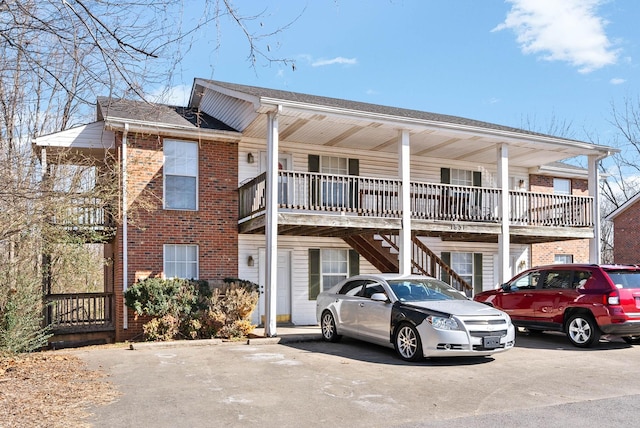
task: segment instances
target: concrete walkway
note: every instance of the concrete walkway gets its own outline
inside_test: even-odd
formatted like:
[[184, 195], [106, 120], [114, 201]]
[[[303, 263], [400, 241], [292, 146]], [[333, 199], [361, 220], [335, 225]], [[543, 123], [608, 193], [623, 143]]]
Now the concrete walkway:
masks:
[[[254, 330], [252, 337], [246, 339], [246, 343], [250, 345], [271, 344], [281, 344], [301, 342], [318, 341], [322, 341], [321, 330], [318, 325], [306, 326], [278, 326], [276, 329], [276, 337], [264, 337], [264, 328], [259, 327]], [[130, 349], [159, 348], [192, 347], [218, 345], [235, 342], [219, 339], [204, 339], [202, 340], [180, 340], [160, 342], [134, 342], [129, 345]]]

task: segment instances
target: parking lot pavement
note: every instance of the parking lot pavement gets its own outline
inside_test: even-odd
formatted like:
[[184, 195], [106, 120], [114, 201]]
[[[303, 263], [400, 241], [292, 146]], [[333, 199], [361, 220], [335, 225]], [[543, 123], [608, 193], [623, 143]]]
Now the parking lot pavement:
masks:
[[75, 351], [91, 368], [104, 370], [123, 395], [114, 403], [92, 409], [94, 427], [188, 427], [237, 426], [285, 427], [346, 426], [354, 427], [525, 426], [637, 426], [633, 409], [640, 405], [640, 346], [632, 347], [619, 340], [603, 341], [595, 348], [583, 350], [573, 347], [563, 335], [549, 334], [530, 336], [520, 333], [514, 349], [490, 358], [432, 359], [417, 363], [407, 363], [397, 358], [393, 350], [348, 339], [336, 344], [315, 341], [257, 344], [229, 344], [200, 347], [141, 347], [137, 349], [82, 349]]

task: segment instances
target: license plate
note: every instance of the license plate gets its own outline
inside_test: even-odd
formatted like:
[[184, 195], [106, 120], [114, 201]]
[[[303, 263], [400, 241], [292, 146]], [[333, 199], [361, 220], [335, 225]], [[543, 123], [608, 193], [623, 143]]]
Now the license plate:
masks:
[[492, 349], [500, 347], [500, 337], [498, 336], [485, 336], [487, 337], [483, 337], [483, 347], [487, 349]]

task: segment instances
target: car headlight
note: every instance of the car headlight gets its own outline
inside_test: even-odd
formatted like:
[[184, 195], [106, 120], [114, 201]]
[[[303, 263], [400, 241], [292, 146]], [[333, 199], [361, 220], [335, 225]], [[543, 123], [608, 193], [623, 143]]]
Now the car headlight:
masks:
[[431, 316], [427, 316], [427, 320], [434, 328], [444, 330], [458, 330], [459, 328], [458, 324], [455, 319], [447, 317]]

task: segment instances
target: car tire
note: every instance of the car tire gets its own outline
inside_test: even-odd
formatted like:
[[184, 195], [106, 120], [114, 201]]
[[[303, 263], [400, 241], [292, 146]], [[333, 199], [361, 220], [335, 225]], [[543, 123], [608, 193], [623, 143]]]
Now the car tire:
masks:
[[589, 314], [578, 313], [571, 316], [568, 320], [566, 326], [566, 335], [574, 346], [585, 348], [593, 345], [599, 341], [601, 334], [600, 330], [592, 316]]
[[423, 358], [422, 346], [419, 334], [415, 327], [413, 325], [406, 323], [402, 323], [397, 329], [394, 339], [394, 343], [395, 349], [402, 360], [409, 361], [417, 361]]
[[640, 344], [640, 336], [626, 336], [624, 337], [621, 338], [628, 344], [631, 345], [636, 345]]
[[338, 342], [341, 338], [341, 336], [337, 334], [337, 331], [335, 321], [332, 312], [328, 310], [323, 312], [321, 320], [321, 331], [323, 340], [329, 342]]

